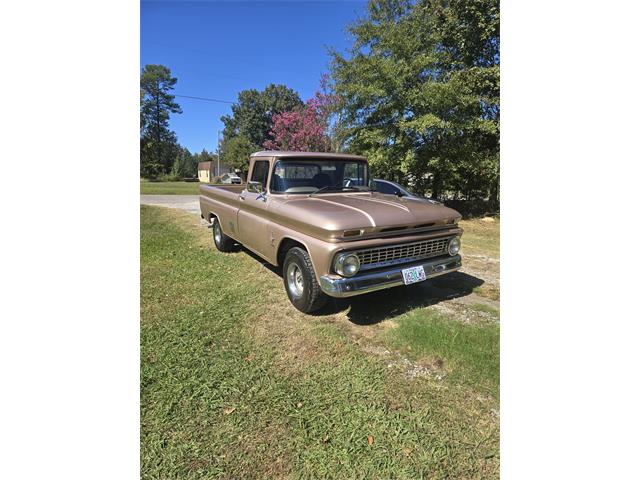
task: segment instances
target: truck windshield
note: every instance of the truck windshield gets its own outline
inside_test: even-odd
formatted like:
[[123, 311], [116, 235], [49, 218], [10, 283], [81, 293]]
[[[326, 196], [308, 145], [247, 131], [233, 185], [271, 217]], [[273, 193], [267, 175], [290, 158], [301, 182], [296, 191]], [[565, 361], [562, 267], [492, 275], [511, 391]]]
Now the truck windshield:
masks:
[[302, 160], [290, 159], [276, 162], [271, 180], [270, 187], [271, 192], [280, 193], [297, 193], [304, 194], [343, 191], [370, 191], [370, 180], [367, 162], [348, 160], [306, 159]]

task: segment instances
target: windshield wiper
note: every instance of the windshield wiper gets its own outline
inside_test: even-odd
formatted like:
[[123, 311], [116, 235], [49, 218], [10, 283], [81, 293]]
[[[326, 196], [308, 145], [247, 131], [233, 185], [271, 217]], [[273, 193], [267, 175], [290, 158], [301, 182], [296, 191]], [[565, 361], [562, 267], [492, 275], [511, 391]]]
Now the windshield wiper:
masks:
[[321, 187], [321, 188], [309, 194], [309, 197], [322, 192], [339, 191], [348, 190], [354, 190], [359, 191], [359, 189], [355, 187], [349, 187], [328, 185], [328, 186]]

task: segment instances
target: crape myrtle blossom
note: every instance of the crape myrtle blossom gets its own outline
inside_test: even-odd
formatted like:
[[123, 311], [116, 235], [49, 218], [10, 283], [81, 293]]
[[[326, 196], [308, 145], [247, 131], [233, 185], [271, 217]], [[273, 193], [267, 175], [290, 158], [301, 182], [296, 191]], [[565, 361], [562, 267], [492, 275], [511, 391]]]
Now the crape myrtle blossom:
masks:
[[271, 138], [264, 143], [264, 148], [278, 150], [311, 151], [326, 152], [331, 150], [331, 142], [327, 132], [329, 118], [334, 101], [334, 96], [318, 91], [313, 98], [309, 99], [302, 108], [273, 115], [273, 126], [270, 132]]

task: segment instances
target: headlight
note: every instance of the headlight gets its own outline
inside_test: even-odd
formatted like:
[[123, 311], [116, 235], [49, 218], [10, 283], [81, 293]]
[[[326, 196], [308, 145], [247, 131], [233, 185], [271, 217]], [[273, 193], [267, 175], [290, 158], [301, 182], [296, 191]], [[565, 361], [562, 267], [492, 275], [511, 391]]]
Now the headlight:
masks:
[[348, 253], [345, 253], [337, 255], [334, 261], [334, 268], [335, 272], [342, 276], [347, 277], [351, 277], [355, 275], [359, 271], [360, 267], [360, 263], [359, 259], [356, 254]]
[[460, 247], [460, 241], [459, 237], [453, 237], [449, 242], [448, 247], [448, 251], [449, 255], [454, 256], [459, 253]]

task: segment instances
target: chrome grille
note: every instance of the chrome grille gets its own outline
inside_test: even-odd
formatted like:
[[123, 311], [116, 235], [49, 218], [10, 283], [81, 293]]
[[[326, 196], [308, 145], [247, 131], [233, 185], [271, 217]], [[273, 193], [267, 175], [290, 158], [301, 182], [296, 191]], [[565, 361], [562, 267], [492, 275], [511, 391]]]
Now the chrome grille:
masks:
[[374, 248], [355, 252], [358, 256], [361, 264], [361, 269], [369, 269], [412, 261], [442, 255], [447, 253], [447, 247], [450, 238], [439, 238], [436, 239], [391, 246]]

